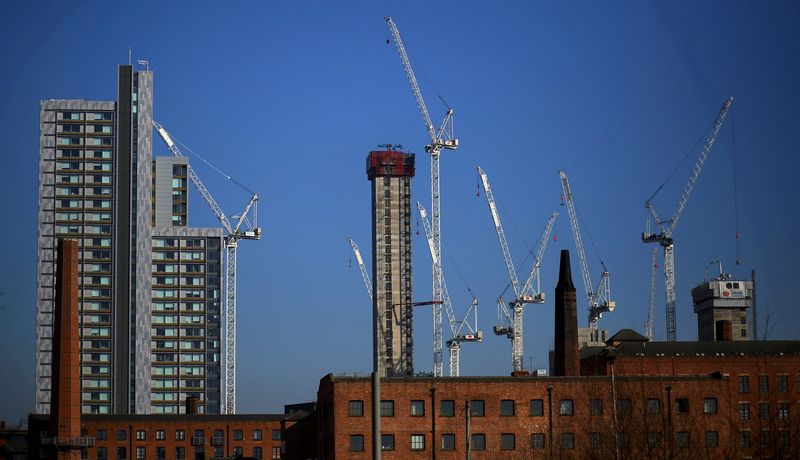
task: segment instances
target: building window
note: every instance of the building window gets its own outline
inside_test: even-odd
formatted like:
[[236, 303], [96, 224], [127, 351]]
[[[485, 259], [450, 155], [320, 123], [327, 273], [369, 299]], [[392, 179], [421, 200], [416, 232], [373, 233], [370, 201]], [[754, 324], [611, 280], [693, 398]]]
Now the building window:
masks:
[[239, 429], [235, 429], [233, 435], [233, 439], [237, 441], [243, 440], [243, 430]]
[[689, 412], [689, 402], [688, 398], [676, 398], [676, 413], [681, 414], [688, 414]]
[[380, 415], [389, 417], [394, 416], [394, 400], [382, 400], [380, 403]]
[[739, 418], [741, 421], [745, 421], [750, 420], [750, 404], [746, 402], [740, 402], [738, 405]]
[[241, 447], [234, 447], [233, 450], [233, 454], [234, 458], [239, 458], [243, 457], [243, 448]]
[[717, 398], [704, 398], [703, 409], [703, 413], [708, 415], [712, 415], [717, 413]]
[[155, 439], [158, 440], [165, 440], [165, 430], [159, 429], [160, 430], [156, 430]]
[[146, 431], [144, 430], [137, 430], [136, 433], [136, 440], [146, 440]]
[[543, 399], [534, 399], [530, 401], [530, 416], [543, 416]]
[[560, 438], [561, 448], [564, 449], [574, 449], [575, 440], [574, 439], [574, 433], [562, 433]]
[[412, 400], [410, 403], [410, 415], [413, 417], [419, 417], [424, 416], [424, 400]]
[[364, 451], [364, 435], [349, 435], [349, 450], [355, 452], [359, 452]]
[[739, 392], [742, 393], [749, 393], [749, 376], [745, 375], [740, 375], [738, 378], [738, 384]]
[[275, 441], [280, 441], [281, 439], [281, 431], [279, 430], [272, 430], [272, 432], [271, 439]]
[[500, 450], [515, 450], [515, 434], [511, 433], [502, 433], [500, 440]]
[[739, 447], [743, 449], [749, 449], [751, 446], [751, 441], [750, 432], [748, 431], [740, 431], [739, 434]]
[[788, 393], [788, 389], [789, 383], [788, 375], [778, 375], [777, 380], [778, 392], [783, 393]]
[[646, 404], [647, 404], [646, 408], [647, 414], [653, 415], [654, 414], [659, 414], [661, 411], [660, 403], [660, 399], [647, 399]]
[[441, 439], [442, 441], [441, 449], [449, 451], [451, 450], [455, 450], [455, 434], [443, 434]]
[[262, 447], [254, 447], [253, 450], [253, 457], [257, 459], [262, 459], [263, 457], [263, 452]]
[[783, 450], [787, 449], [789, 444], [789, 431], [785, 430], [781, 430], [779, 431], [778, 440], [778, 447]]
[[[203, 446], [198, 446], [194, 448], [194, 456], [195, 460], [205, 460], [205, 450]], [[255, 458], [259, 458], [261, 457], [257, 457]], [[255, 450], [254, 453], [255, 455]]]
[[533, 433], [531, 436], [531, 448], [534, 449], [544, 449], [545, 447], [544, 433]]
[[185, 459], [185, 447], [176, 447], [176, 458], [177, 460], [181, 460]]
[[759, 419], [762, 420], [768, 420], [769, 418], [769, 403], [767, 402], [763, 402], [759, 403]]
[[515, 416], [515, 400], [501, 400], [500, 405], [500, 416]]
[[350, 400], [348, 406], [348, 416], [355, 417], [363, 417], [364, 413], [364, 404], [363, 400]]
[[107, 451], [106, 447], [98, 447], [97, 454], [97, 460], [107, 460]]
[[211, 440], [211, 444], [214, 446], [222, 446], [224, 443], [224, 434], [223, 430], [214, 430], [213, 435]]
[[425, 435], [419, 434], [411, 435], [411, 451], [420, 451], [425, 450]]
[[485, 434], [480, 433], [476, 433], [471, 435], [470, 445], [470, 449], [476, 451], [485, 451]]
[[185, 438], [185, 431], [183, 430], [176, 430], [175, 435], [175, 439], [178, 440], [184, 440]]
[[272, 459], [275, 460], [280, 460], [281, 458], [281, 447], [272, 447]]
[[104, 429], [99, 429], [97, 432], [97, 440], [106, 440], [107, 438], [107, 431]]
[[254, 430], [253, 431], [253, 440], [262, 440], [263, 438], [263, 433], [261, 429], [256, 429]]
[[649, 448], [654, 449], [660, 448], [661, 446], [661, 432], [649, 432], [648, 435], [648, 444]]
[[631, 405], [631, 400], [629, 399], [620, 399], [619, 402], [619, 412], [621, 416], [626, 416], [630, 415], [632, 410]]
[[758, 376], [759, 388], [759, 393], [768, 393], [769, 391], [769, 376], [767, 375], [760, 375]]
[[395, 438], [393, 434], [381, 434], [381, 451], [391, 451], [395, 450]]
[[600, 437], [600, 433], [598, 432], [591, 432], [589, 433], [590, 441], [590, 447], [593, 449], [599, 449], [601, 444]]
[[141, 447], [136, 447], [136, 460], [145, 460], [146, 458], [146, 449], [147, 448], [139, 446]]
[[470, 416], [485, 416], [485, 405], [484, 400], [470, 400]]
[[768, 430], [762, 430], [761, 433], [761, 437], [760, 441], [761, 445], [766, 447], [769, 446], [770, 442], [770, 431]]
[[453, 417], [455, 414], [455, 405], [453, 400], [440, 400], [440, 416], [445, 417]]
[[705, 446], [710, 448], [717, 447], [718, 445], [718, 432], [714, 431], [706, 431], [705, 434]]
[[589, 412], [590, 416], [601, 416], [603, 412], [603, 407], [601, 399], [590, 399], [589, 404]]
[[566, 416], [573, 416], [573, 399], [561, 399], [559, 406], [559, 415]]
[[782, 420], [786, 420], [789, 419], [789, 404], [784, 402], [780, 403], [778, 403], [778, 418]]
[[681, 431], [676, 433], [676, 446], [679, 448], [685, 448], [689, 446], [690, 440], [690, 436], [689, 432]]
[[126, 459], [127, 456], [126, 449], [125, 447], [117, 447], [117, 460], [122, 460]]

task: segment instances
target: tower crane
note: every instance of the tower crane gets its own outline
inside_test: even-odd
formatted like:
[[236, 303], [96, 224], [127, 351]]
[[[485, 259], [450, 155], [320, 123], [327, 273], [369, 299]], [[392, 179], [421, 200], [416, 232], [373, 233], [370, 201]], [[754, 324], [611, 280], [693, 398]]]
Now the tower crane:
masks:
[[[437, 253], [441, 253], [440, 195], [439, 155], [443, 149], [456, 150], [458, 146], [458, 141], [454, 136], [453, 116], [454, 112], [452, 108], [448, 107], [443, 120], [438, 129], [433, 124], [399, 32], [392, 18], [387, 16], [385, 19], [389, 27], [404, 69], [423, 120], [430, 142], [425, 148], [431, 159], [431, 222], [433, 242]], [[442, 318], [440, 304], [435, 303], [433, 307], [434, 351], [434, 376], [439, 377], [443, 375]], [[434, 302], [442, 302], [442, 293], [438, 285], [434, 266], [433, 271], [433, 296]]]
[[[226, 253], [225, 262], [225, 299], [224, 303], [225, 325], [225, 346], [224, 413], [235, 414], [236, 337], [237, 280], [236, 282], [238, 244], [240, 240], [260, 240], [262, 231], [257, 222], [257, 212], [258, 194], [233, 181], [252, 195], [244, 209], [239, 215], [232, 216], [233, 222], [224, 212], [190, 165], [187, 165], [187, 174], [204, 200], [221, 223], [225, 231], [224, 244]], [[174, 156], [183, 157], [182, 153], [175, 143], [170, 135], [161, 124], [154, 120], [152, 124], [168, 148]], [[248, 216], [252, 209], [252, 219]], [[224, 176], [231, 181], [231, 176]]]
[[540, 284], [540, 265], [558, 212], [553, 212], [547, 222], [538, 244], [536, 256], [529, 275], [524, 285], [520, 287], [515, 267], [507, 243], [504, 232], [488, 178], [485, 172], [478, 166], [477, 168], [498, 238], [515, 297], [509, 304], [511, 311], [508, 310], [502, 297], [498, 301], [498, 309], [510, 324], [506, 326], [499, 324], [494, 327], [495, 335], [505, 335], [512, 340], [512, 357], [513, 371], [523, 371], [523, 343], [524, 339], [523, 322], [523, 310], [526, 303], [544, 303], [544, 295], [541, 291]]
[[656, 302], [656, 281], [657, 259], [658, 249], [653, 247], [652, 251], [650, 289], [650, 299], [647, 320], [645, 324], [645, 335], [650, 341], [654, 341], [654, 322]]
[[[660, 218], [653, 205], [652, 200], [660, 191], [666, 182], [658, 187], [645, 203], [645, 207], [647, 211], [646, 228], [641, 236], [643, 243], [658, 243], [663, 247], [664, 255], [665, 297], [666, 311], [667, 341], [677, 341], [674, 251], [674, 240], [672, 236], [681, 215], [684, 210], [694, 186], [700, 174], [732, 103], [734, 97], [730, 97], [723, 104], [711, 128], [707, 133], [702, 149], [684, 187], [675, 209], [670, 219], [665, 221]], [[652, 233], [651, 228], [651, 223], [655, 224], [660, 233]]]
[[[483, 336], [482, 331], [478, 330], [477, 319], [477, 299], [473, 298], [464, 320], [457, 322], [449, 293], [443, 274], [440, 255], [436, 250], [433, 238], [432, 229], [428, 219], [427, 210], [417, 201], [418, 211], [424, 227], [429, 249], [434, 267], [437, 281], [443, 296], [443, 302], [452, 334], [452, 338], [446, 342], [449, 352], [449, 376], [460, 376], [460, 343], [465, 342], [481, 342]], [[468, 321], [470, 314], [474, 314], [474, 328]]]
[[368, 294], [371, 302], [373, 299], [373, 292], [371, 280], [366, 269], [363, 259], [362, 255], [358, 246], [352, 238], [347, 238], [350, 244], [360, 270], [361, 275]]
[[586, 258], [573, 197], [568, 177], [564, 171], [559, 171], [564, 200], [567, 207], [576, 249], [579, 259], [585, 289], [589, 307], [588, 325], [591, 330], [597, 330], [598, 322], [604, 312], [612, 312], [615, 308], [615, 302], [611, 300], [610, 291], [610, 275], [601, 259], [602, 273], [597, 286], [594, 290]]

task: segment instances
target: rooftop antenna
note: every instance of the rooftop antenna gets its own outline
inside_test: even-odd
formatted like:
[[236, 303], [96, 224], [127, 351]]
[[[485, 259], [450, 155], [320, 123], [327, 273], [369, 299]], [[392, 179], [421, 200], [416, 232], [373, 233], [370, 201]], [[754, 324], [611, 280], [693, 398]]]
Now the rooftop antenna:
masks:
[[128, 49], [128, 64], [129, 66], [132, 65], [132, 50], [130, 46]]
[[145, 71], [149, 71], [149, 61], [140, 59], [140, 60], [137, 61], [139, 65], [141, 65], [145, 67]]

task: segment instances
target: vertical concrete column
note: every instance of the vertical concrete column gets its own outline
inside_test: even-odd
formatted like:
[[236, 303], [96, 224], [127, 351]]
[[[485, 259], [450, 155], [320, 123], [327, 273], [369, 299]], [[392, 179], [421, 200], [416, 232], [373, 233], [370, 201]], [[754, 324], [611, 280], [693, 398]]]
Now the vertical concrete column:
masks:
[[572, 280], [569, 254], [569, 250], [561, 250], [559, 277], [555, 292], [555, 314], [554, 367], [552, 375], [557, 376], [580, 376], [580, 367], [578, 345], [577, 308], [576, 290]]

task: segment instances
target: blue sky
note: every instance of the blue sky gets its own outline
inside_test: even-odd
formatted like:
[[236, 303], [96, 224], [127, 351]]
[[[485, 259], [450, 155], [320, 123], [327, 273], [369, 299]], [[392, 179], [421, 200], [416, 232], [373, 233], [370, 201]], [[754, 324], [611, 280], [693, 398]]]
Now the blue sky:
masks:
[[[542, 287], [548, 295], [555, 286], [559, 248], [574, 249], [565, 207], [560, 206], [559, 168], [568, 172], [582, 222], [610, 271], [617, 310], [601, 319], [602, 328], [642, 330], [649, 300], [650, 248], [639, 241], [645, 218], [643, 203], [710, 125], [725, 98], [735, 96], [734, 106], [675, 232], [678, 336], [683, 341], [697, 338], [690, 293], [710, 260], [722, 259], [726, 270], [743, 277], [757, 269], [762, 328], [769, 310], [770, 339], [798, 339], [795, 288], [800, 251], [794, 241], [800, 198], [796, 183], [800, 88], [800, 7], [794, 2], [537, 2], [308, 2], [275, 3], [106, 3], [5, 4], [0, 15], [0, 86], [3, 90], [0, 131], [4, 167], [0, 187], [4, 213], [0, 275], [0, 344], [6, 372], [0, 383], [0, 418], [14, 421], [33, 408], [38, 101], [47, 98], [115, 99], [116, 64], [126, 63], [129, 46], [135, 59], [149, 59], [155, 82], [154, 115], [167, 129], [222, 169], [261, 194], [262, 241], [242, 243], [239, 255], [238, 412], [281, 412], [283, 404], [314, 399], [318, 380], [328, 372], [369, 372], [371, 359], [370, 305], [345, 238], [352, 236], [370, 258], [370, 203], [363, 159], [376, 144], [399, 143], [418, 153], [414, 197], [429, 207], [429, 159], [423, 152], [426, 135], [383, 16], [392, 15], [400, 29], [435, 122], [444, 114], [438, 94], [457, 110], [455, 124], [461, 147], [442, 156], [442, 225], [445, 272], [459, 317], [469, 301], [466, 285], [479, 297], [484, 343], [464, 345], [461, 367], [463, 375], [507, 375], [511, 368], [509, 340], [490, 334], [496, 319], [495, 300], [508, 281], [483, 195], [477, 197], [476, 164], [486, 169], [498, 201], [515, 261], [521, 263], [552, 210], [561, 212], [542, 267]], [[544, 368], [553, 333], [552, 299], [527, 308], [525, 363]], [[227, 212], [237, 213], [248, 197], [212, 170], [193, 162]], [[432, 368], [430, 312], [421, 308], [415, 318], [416, 369]], [[415, 299], [430, 299], [430, 260], [422, 234], [414, 240]], [[661, 215], [670, 215], [695, 158], [694, 152], [654, 201]], [[191, 225], [215, 225], [214, 218], [196, 194], [191, 197]], [[656, 337], [664, 339], [663, 274], [660, 269]], [[736, 266], [734, 176], [738, 189], [741, 266]], [[596, 283], [600, 262], [584, 231], [592, 275]], [[573, 255], [575, 284], [582, 289]], [[156, 142], [154, 154], [168, 153]]]

